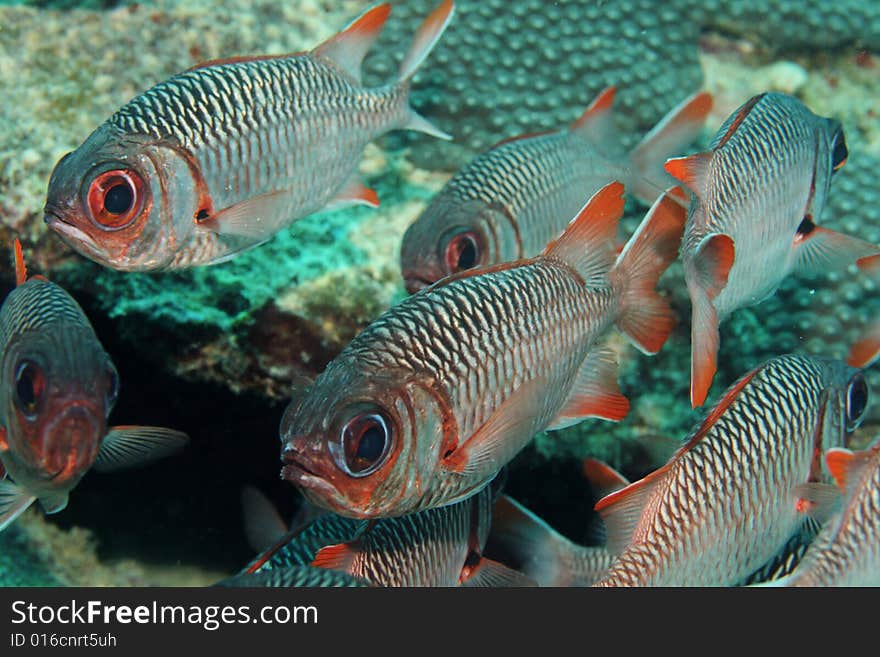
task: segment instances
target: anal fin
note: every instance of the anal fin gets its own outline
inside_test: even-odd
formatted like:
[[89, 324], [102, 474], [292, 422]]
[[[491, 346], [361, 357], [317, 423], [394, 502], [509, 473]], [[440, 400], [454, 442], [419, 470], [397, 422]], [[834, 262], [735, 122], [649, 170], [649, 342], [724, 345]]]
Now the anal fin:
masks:
[[620, 393], [618, 382], [618, 366], [616, 354], [609, 349], [600, 347], [591, 350], [581, 366], [568, 398], [559, 413], [554, 419], [548, 429], [553, 430], [570, 426], [590, 417], [595, 417], [618, 422], [627, 415], [630, 405], [628, 399]]

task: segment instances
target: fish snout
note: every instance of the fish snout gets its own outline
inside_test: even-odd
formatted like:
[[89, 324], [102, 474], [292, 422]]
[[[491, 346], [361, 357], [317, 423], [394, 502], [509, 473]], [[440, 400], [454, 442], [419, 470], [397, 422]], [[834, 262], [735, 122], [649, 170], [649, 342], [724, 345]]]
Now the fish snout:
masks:
[[96, 458], [104, 428], [104, 422], [98, 414], [84, 405], [76, 404], [67, 407], [54, 418], [45, 428], [42, 439], [42, 459], [47, 472], [52, 475], [53, 479], [66, 480], [80, 475], [90, 468]]

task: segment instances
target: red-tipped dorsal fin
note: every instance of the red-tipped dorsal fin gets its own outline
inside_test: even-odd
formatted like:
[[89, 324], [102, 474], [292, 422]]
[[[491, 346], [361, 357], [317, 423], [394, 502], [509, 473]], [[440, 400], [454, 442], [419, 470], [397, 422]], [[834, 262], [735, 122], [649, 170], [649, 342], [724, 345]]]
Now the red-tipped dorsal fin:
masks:
[[400, 83], [410, 79], [441, 37], [453, 16], [455, 7], [453, 0], [443, 0], [438, 6], [424, 21], [418, 30], [406, 55], [400, 67], [399, 78]]
[[603, 497], [611, 493], [624, 488], [631, 483], [621, 474], [604, 462], [592, 458], [588, 458], [583, 461], [583, 474], [597, 494]]
[[492, 146], [489, 150], [493, 150], [503, 145], [520, 141], [532, 139], [534, 138], [553, 134], [554, 131], [539, 131], [537, 132], [526, 133], [509, 137], [507, 137], [502, 139]]
[[601, 91], [579, 118], [572, 122], [569, 129], [573, 131], [584, 131], [591, 135], [599, 132], [597, 136], [601, 139], [605, 133], [611, 129], [611, 112], [616, 92], [616, 87], [612, 85]]
[[329, 60], [359, 83], [361, 79], [361, 65], [364, 58], [369, 49], [379, 35], [391, 11], [391, 5], [387, 2], [376, 6], [364, 12], [343, 30], [325, 41], [312, 50], [312, 54], [323, 57]]
[[316, 567], [349, 572], [354, 564], [355, 558], [359, 552], [357, 548], [347, 543], [336, 544], [338, 545], [327, 546], [318, 551], [311, 564], [312, 566]]
[[543, 255], [563, 261], [578, 271], [588, 284], [605, 280], [614, 260], [615, 255], [618, 224], [624, 209], [623, 184], [615, 181], [602, 188], [591, 197], [561, 235], [547, 245]]
[[[721, 135], [714, 144], [714, 148], [720, 148], [726, 144], [755, 106], [767, 93], [762, 93], [752, 97], [747, 101], [733, 114], [728, 119], [719, 131]], [[724, 130], [723, 134], [720, 130]]]
[[682, 453], [688, 450], [706, 435], [709, 430], [729, 407], [739, 394], [758, 372], [760, 368], [756, 368], [741, 377], [741, 379], [728, 388], [716, 404], [714, 408], [709, 412], [691, 438], [679, 451], [673, 458]]
[[712, 152], [704, 152], [685, 157], [671, 158], [666, 161], [664, 168], [672, 177], [680, 181], [698, 197], [703, 196], [707, 185], [709, 166], [712, 156]]
[[15, 270], [16, 278], [16, 285], [19, 286], [26, 282], [27, 278], [27, 270], [20, 241], [17, 237], [14, 241]]

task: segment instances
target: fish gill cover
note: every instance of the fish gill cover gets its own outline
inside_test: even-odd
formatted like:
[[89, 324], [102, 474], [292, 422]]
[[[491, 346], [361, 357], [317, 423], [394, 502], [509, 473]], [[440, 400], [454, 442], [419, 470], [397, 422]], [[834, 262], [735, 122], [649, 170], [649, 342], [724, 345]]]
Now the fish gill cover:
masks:
[[[396, 132], [368, 148], [360, 169], [382, 206], [316, 214], [279, 233], [268, 243], [225, 264], [173, 273], [125, 274], [97, 266], [65, 248], [41, 221], [47, 181], [53, 164], [131, 96], [200, 61], [232, 55], [293, 52], [314, 46], [366, 7], [355, 0], [335, 2], [46, 2], [0, 2], [0, 91], [4, 100], [0, 136], [0, 237], [6, 246], [21, 236], [31, 268], [63, 286], [80, 302], [119, 367], [123, 383], [118, 415], [178, 426], [193, 436], [193, 445], [180, 459], [145, 470], [141, 482], [166, 482], [153, 489], [109, 475], [86, 477], [67, 511], [44, 519], [32, 511], [0, 536], [2, 555], [21, 555], [0, 568], [2, 583], [80, 583], [70, 563], [137, 559], [126, 568], [106, 569], [107, 583], [215, 581], [253, 556], [242, 538], [236, 490], [243, 483], [260, 483], [288, 513], [299, 504], [289, 487], [277, 481], [277, 427], [291, 382], [300, 374], [317, 375], [357, 332], [404, 295], [397, 255], [402, 233], [454, 170], [474, 154], [506, 137], [562, 127], [577, 117], [602, 88], [615, 84], [617, 126], [629, 145], [685, 96], [702, 87], [716, 96], [700, 151], [723, 119], [749, 96], [771, 88], [795, 94], [817, 114], [839, 118], [846, 129], [851, 158], [835, 178], [821, 225], [880, 243], [880, 197], [875, 180], [880, 160], [880, 135], [875, 105], [880, 86], [880, 5], [852, 0], [837, 3], [745, 0], [516, 3], [458, 0], [454, 22], [415, 78], [414, 106], [455, 137], [453, 144]], [[690, 309], [680, 266], [675, 263], [660, 283], [680, 321], [664, 349], [650, 361], [624, 348], [620, 387], [632, 402], [632, 413], [619, 425], [590, 420], [535, 442], [511, 468], [508, 489], [572, 538], [586, 540], [587, 487], [581, 479], [579, 461], [586, 455], [610, 461], [629, 474], [643, 473], [669, 456], [664, 440], [640, 441], [640, 435], [682, 437], [696, 416], [687, 403]], [[719, 370], [709, 399], [763, 358], [792, 351], [843, 357], [880, 311], [879, 277], [857, 273], [854, 267], [816, 277], [790, 276], [772, 298], [737, 313], [723, 326]], [[366, 60], [366, 83], [390, 80], [417, 24], [436, 4], [429, 0], [395, 2], [388, 24]], [[165, 530], [139, 547], [145, 523], [123, 516], [132, 500], [141, 500], [147, 517]], [[179, 547], [191, 569], [174, 571], [160, 557], [168, 546]], [[213, 505], [191, 499], [191, 491], [219, 484], [224, 488]], [[628, 235], [644, 213], [632, 203], [623, 224]], [[7, 290], [12, 286], [11, 259], [0, 258]], [[875, 404], [864, 431], [877, 426], [880, 412]], [[110, 490], [130, 497], [125, 505], [107, 498]], [[880, 389], [877, 367], [866, 372], [875, 389]], [[221, 538], [226, 548], [218, 552], [205, 549]]]

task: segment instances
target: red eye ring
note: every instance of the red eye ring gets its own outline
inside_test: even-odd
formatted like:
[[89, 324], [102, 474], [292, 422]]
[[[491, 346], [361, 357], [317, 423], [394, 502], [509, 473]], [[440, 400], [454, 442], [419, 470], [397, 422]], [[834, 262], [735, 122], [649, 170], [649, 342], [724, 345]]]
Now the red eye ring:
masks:
[[472, 268], [480, 264], [481, 256], [480, 242], [477, 235], [472, 231], [466, 231], [455, 234], [449, 241], [445, 250], [445, 262], [447, 270], [450, 274]]
[[117, 230], [127, 227], [139, 216], [144, 206], [145, 184], [141, 176], [135, 171], [128, 169], [117, 169], [103, 172], [95, 177], [90, 184], [87, 196], [88, 209], [94, 223], [103, 229]]

